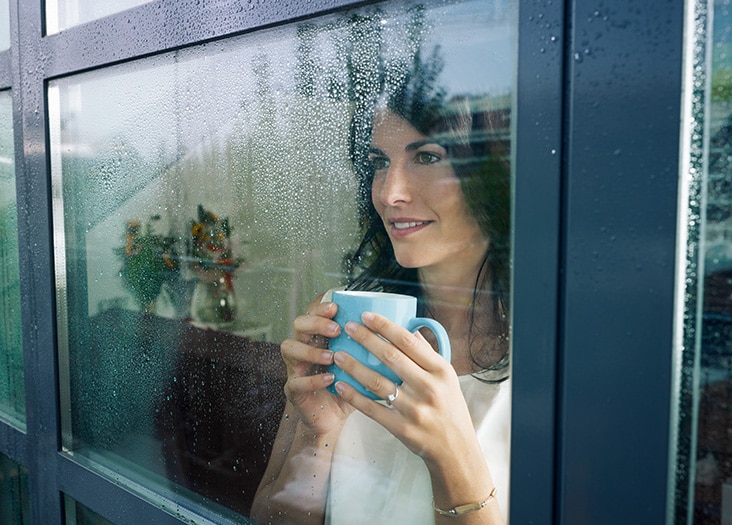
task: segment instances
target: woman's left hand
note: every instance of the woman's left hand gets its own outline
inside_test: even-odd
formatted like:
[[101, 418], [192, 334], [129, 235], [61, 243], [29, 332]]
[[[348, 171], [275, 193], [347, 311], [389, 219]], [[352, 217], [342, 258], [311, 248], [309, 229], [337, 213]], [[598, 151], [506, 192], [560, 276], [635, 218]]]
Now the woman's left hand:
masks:
[[364, 324], [350, 323], [345, 327], [348, 335], [366, 348], [404, 381], [397, 387], [392, 381], [366, 367], [344, 352], [337, 352], [334, 357], [337, 364], [368, 389], [383, 399], [395, 394], [398, 388], [398, 394], [391, 407], [364, 397], [346, 383], [337, 383], [336, 388], [342, 397], [354, 407], [382, 425], [399, 439], [411, 450], [423, 458], [427, 464], [440, 461], [445, 452], [465, 449], [466, 441], [475, 440], [475, 432], [460, 387], [457, 375], [451, 364], [438, 354], [419, 332], [413, 333], [377, 314], [365, 313], [362, 319]]
[[[335, 386], [342, 398], [355, 408], [383, 426], [413, 452], [422, 458], [430, 473], [434, 502], [439, 508], [450, 509], [461, 504], [484, 501], [494, 485], [486, 463], [455, 371], [451, 364], [438, 354], [420, 333], [412, 333], [382, 316], [366, 312], [362, 317], [363, 325], [351, 322], [345, 328], [348, 335], [367, 349], [404, 381], [398, 387], [390, 380], [365, 366], [344, 352], [335, 352], [334, 362], [373, 393], [384, 399], [392, 398], [391, 405], [387, 406], [361, 395], [345, 382], [338, 382]], [[495, 500], [478, 512], [472, 512], [459, 518], [436, 516], [437, 523], [468, 524], [504, 523]]]

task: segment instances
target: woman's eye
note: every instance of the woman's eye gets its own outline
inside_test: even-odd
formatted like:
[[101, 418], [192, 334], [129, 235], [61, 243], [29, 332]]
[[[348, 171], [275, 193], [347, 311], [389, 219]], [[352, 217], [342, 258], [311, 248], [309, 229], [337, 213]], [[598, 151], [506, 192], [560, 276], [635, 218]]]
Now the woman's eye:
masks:
[[442, 160], [441, 156], [431, 152], [425, 151], [419, 151], [416, 155], [416, 159], [415, 159], [418, 164], [433, 164]]
[[387, 168], [389, 165], [389, 160], [384, 157], [375, 156], [369, 157], [369, 161], [374, 170], [381, 170]]

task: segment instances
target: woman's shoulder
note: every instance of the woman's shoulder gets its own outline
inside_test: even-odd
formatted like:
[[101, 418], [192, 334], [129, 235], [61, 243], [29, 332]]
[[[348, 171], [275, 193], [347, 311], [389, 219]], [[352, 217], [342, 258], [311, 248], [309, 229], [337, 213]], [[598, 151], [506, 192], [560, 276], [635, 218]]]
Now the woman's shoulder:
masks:
[[320, 295], [320, 301], [318, 302], [330, 302], [332, 301], [333, 293], [336, 291], [342, 291], [346, 289], [346, 287], [344, 286], [338, 286], [340, 287], [335, 287], [328, 290]]
[[385, 291], [383, 287], [379, 284], [375, 284], [369, 287], [358, 286], [358, 283], [350, 283], [352, 284], [334, 287], [321, 294], [322, 302], [327, 302], [332, 301], [332, 297], [334, 292], [339, 291], [351, 290], [352, 291], [362, 291], [381, 292]]
[[499, 428], [506, 425], [510, 419], [511, 405], [511, 382], [509, 377], [499, 382], [490, 382], [482, 381], [473, 375], [459, 376], [461, 389], [467, 406], [476, 429], [486, 426]]
[[483, 377], [477, 374], [459, 375], [460, 386], [466, 401], [470, 404], [474, 401], [480, 404], [487, 403], [491, 404], [501, 400], [510, 399], [511, 385], [510, 377], [506, 376], [501, 380], [487, 380]]
[[506, 367], [501, 369], [495, 370], [487, 369], [460, 376], [461, 381], [469, 382], [473, 380], [480, 383], [489, 384], [495, 384], [510, 383], [510, 374]]

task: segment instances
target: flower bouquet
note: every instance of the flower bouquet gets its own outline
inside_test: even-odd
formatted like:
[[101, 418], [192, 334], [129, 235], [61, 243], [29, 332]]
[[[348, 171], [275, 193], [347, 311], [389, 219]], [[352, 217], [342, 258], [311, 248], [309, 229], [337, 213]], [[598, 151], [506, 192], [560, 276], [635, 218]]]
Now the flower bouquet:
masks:
[[180, 270], [178, 255], [175, 248], [176, 241], [174, 237], [161, 235], [155, 232], [152, 223], [160, 219], [160, 215], [152, 215], [144, 227], [139, 220], [131, 220], [126, 223], [124, 238], [124, 245], [114, 250], [117, 255], [123, 261], [119, 274], [125, 284], [132, 294], [142, 310], [146, 312], [153, 312], [155, 302], [161, 291], [163, 284], [178, 279]]

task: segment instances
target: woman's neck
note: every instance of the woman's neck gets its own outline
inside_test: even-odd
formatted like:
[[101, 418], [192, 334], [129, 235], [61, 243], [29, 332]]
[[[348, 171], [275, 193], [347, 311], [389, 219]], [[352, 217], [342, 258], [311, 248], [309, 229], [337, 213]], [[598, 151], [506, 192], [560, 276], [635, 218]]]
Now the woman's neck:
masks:
[[487, 291], [481, 290], [480, 282], [486, 278], [485, 251], [479, 257], [475, 257], [469, 265], [454, 265], [438, 268], [432, 267], [419, 269], [419, 276], [428, 315], [441, 323], [445, 328], [450, 338], [452, 349], [452, 363], [459, 375], [475, 372], [469, 348], [472, 339], [476, 337], [480, 338], [482, 334], [475, 333], [471, 326], [475, 318], [489, 318], [492, 302], [486, 297]]
[[484, 277], [488, 270], [485, 263], [488, 246], [487, 242], [465, 251], [459, 261], [451, 261], [438, 265], [420, 268], [417, 273], [430, 313], [448, 329], [454, 321], [458, 326], [469, 322], [469, 318], [461, 314], [469, 311], [479, 297], [474, 296], [479, 288], [479, 283]]

